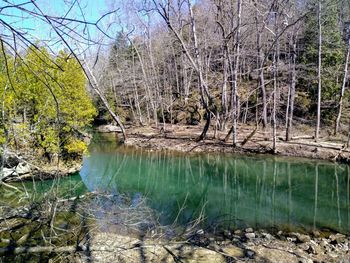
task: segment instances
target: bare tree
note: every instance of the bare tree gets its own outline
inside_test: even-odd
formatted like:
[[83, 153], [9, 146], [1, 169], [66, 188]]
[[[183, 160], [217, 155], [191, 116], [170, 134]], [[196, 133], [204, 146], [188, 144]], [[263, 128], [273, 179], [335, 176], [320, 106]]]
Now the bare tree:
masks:
[[340, 121], [342, 113], [343, 101], [346, 85], [348, 78], [348, 67], [350, 52], [350, 37], [349, 37], [347, 45], [347, 49], [345, 59], [344, 72], [342, 84], [340, 92], [340, 95], [338, 105], [338, 112], [335, 125], [334, 134], [336, 135], [338, 132], [340, 124]]
[[288, 101], [286, 115], [286, 141], [289, 141], [290, 139], [292, 127], [294, 108], [295, 95], [296, 79], [296, 58], [297, 54], [296, 45], [296, 30], [294, 29], [291, 34], [290, 37], [290, 46], [291, 50], [289, 68], [290, 81], [289, 88]]
[[238, 0], [237, 3], [237, 23], [236, 27], [237, 27], [235, 38], [235, 58], [233, 66], [232, 79], [232, 106], [233, 116], [232, 114], [233, 127], [232, 131], [233, 135], [233, 146], [235, 147], [237, 143], [237, 106], [238, 108], [237, 101], [237, 92], [238, 84], [237, 86], [238, 78], [238, 71], [239, 65], [240, 59], [239, 61], [240, 56], [241, 26], [242, 4], [242, 0]]
[[197, 74], [199, 79], [199, 84], [201, 100], [204, 107], [206, 111], [206, 122], [202, 132], [198, 139], [199, 140], [203, 140], [206, 136], [210, 125], [212, 112], [215, 111], [215, 104], [213, 103], [213, 99], [210, 94], [208, 86], [203, 76], [202, 63], [199, 51], [197, 39], [196, 27], [195, 20], [192, 9], [191, 3], [187, 0], [187, 4], [189, 12], [191, 29], [192, 38], [194, 49], [194, 57], [190, 52], [187, 47], [184, 40], [180, 34], [173, 25], [171, 21], [170, 12], [171, 7], [169, 1], [164, 5], [155, 1], [153, 1], [156, 9], [159, 14], [165, 21], [169, 29], [173, 32], [177, 39], [180, 43], [183, 50]]
[[321, 99], [322, 91], [321, 93], [322, 83], [321, 77], [322, 65], [322, 23], [321, 19], [322, 5], [321, 1], [318, 1], [318, 74], [317, 78], [318, 82], [317, 109], [317, 120], [315, 134], [315, 141], [318, 141], [319, 137], [320, 124], [321, 114]]
[[267, 126], [267, 98], [265, 86], [264, 70], [264, 66], [263, 62], [264, 60], [264, 56], [262, 52], [262, 32], [265, 26], [265, 22], [261, 27], [259, 24], [259, 13], [262, 12], [258, 9], [258, 5], [257, 0], [254, 0], [255, 13], [255, 17], [256, 37], [257, 56], [257, 60], [258, 82], [258, 87], [260, 87], [261, 91], [262, 101], [263, 105], [262, 106], [262, 115], [263, 127], [266, 128]]

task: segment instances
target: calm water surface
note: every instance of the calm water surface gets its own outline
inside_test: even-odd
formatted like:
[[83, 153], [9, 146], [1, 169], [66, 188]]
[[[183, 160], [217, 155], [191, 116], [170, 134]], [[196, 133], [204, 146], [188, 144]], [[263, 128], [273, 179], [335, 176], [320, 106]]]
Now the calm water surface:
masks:
[[131, 197], [131, 205], [145, 199], [147, 204], [157, 215], [161, 224], [168, 225], [176, 221], [180, 225], [185, 225], [197, 218], [201, 214], [204, 218], [202, 227], [229, 228], [245, 227], [285, 229], [303, 231], [310, 231], [314, 229], [327, 229], [346, 233], [350, 233], [350, 171], [349, 166], [304, 159], [285, 158], [269, 156], [247, 156], [227, 154], [183, 154], [164, 152], [151, 152], [123, 146], [118, 146], [114, 137], [97, 134], [90, 146], [90, 154], [85, 158], [80, 175], [85, 186], [90, 191], [102, 191], [117, 195], [121, 194]]

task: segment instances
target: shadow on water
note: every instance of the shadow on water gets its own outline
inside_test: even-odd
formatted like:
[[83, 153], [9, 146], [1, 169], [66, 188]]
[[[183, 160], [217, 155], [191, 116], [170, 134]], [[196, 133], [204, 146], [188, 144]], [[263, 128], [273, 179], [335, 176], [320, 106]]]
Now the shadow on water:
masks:
[[345, 165], [295, 158], [285, 158], [270, 156], [249, 156], [226, 154], [199, 154], [193, 155], [164, 152], [151, 152], [117, 145], [103, 135], [98, 135], [98, 142], [90, 145], [90, 154], [85, 159], [80, 175], [89, 191], [98, 191], [126, 195], [131, 198], [140, 197], [145, 198], [149, 207], [156, 211], [160, 223], [164, 225], [176, 224], [184, 227], [201, 216], [201, 227], [216, 230], [229, 227], [234, 228], [248, 227], [305, 231], [311, 231], [315, 229], [327, 229], [349, 233], [349, 184], [350, 180], [349, 167]]

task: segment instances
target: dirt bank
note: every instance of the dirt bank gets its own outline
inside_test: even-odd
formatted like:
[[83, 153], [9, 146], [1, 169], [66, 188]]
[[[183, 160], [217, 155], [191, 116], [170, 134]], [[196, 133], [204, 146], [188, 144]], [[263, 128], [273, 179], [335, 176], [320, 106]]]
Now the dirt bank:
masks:
[[[125, 144], [155, 150], [171, 150], [189, 153], [202, 152], [228, 152], [251, 153], [272, 153], [271, 131], [259, 129], [242, 147], [242, 142], [254, 131], [255, 127], [251, 126], [240, 126], [238, 132], [238, 147], [232, 148], [232, 138], [225, 142], [224, 139], [227, 134], [228, 130], [218, 132], [215, 139], [213, 131], [209, 132], [207, 138], [197, 143], [196, 138], [201, 134], [202, 126], [189, 126], [167, 125], [165, 131], [161, 128], [151, 127], [144, 127], [128, 128], [127, 132], [129, 136]], [[287, 156], [302, 157], [327, 160], [343, 162], [349, 162], [350, 158], [350, 149], [344, 146], [344, 138], [337, 138], [325, 135], [317, 142], [312, 138], [312, 131], [308, 130], [306, 131], [296, 131], [297, 136], [287, 143], [284, 139], [285, 135], [283, 130], [277, 133], [277, 155]]]

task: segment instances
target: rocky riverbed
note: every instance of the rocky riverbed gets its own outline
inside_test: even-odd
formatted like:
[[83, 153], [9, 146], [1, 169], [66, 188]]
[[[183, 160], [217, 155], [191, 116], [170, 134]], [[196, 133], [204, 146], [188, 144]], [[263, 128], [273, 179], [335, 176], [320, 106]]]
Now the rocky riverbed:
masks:
[[264, 230], [254, 231], [251, 227], [244, 230], [226, 231], [221, 235], [213, 235], [205, 233], [203, 230], [199, 230], [187, 240], [166, 241], [157, 239], [130, 237], [109, 233], [99, 233], [92, 236], [90, 243], [91, 255], [93, 262], [204, 262], [244, 262], [297, 263], [301, 262], [305, 263], [320, 262], [350, 262], [349, 245], [349, 237], [339, 233], [327, 235], [322, 234], [316, 231], [311, 235], [296, 233], [285, 233], [281, 231], [274, 235]]

